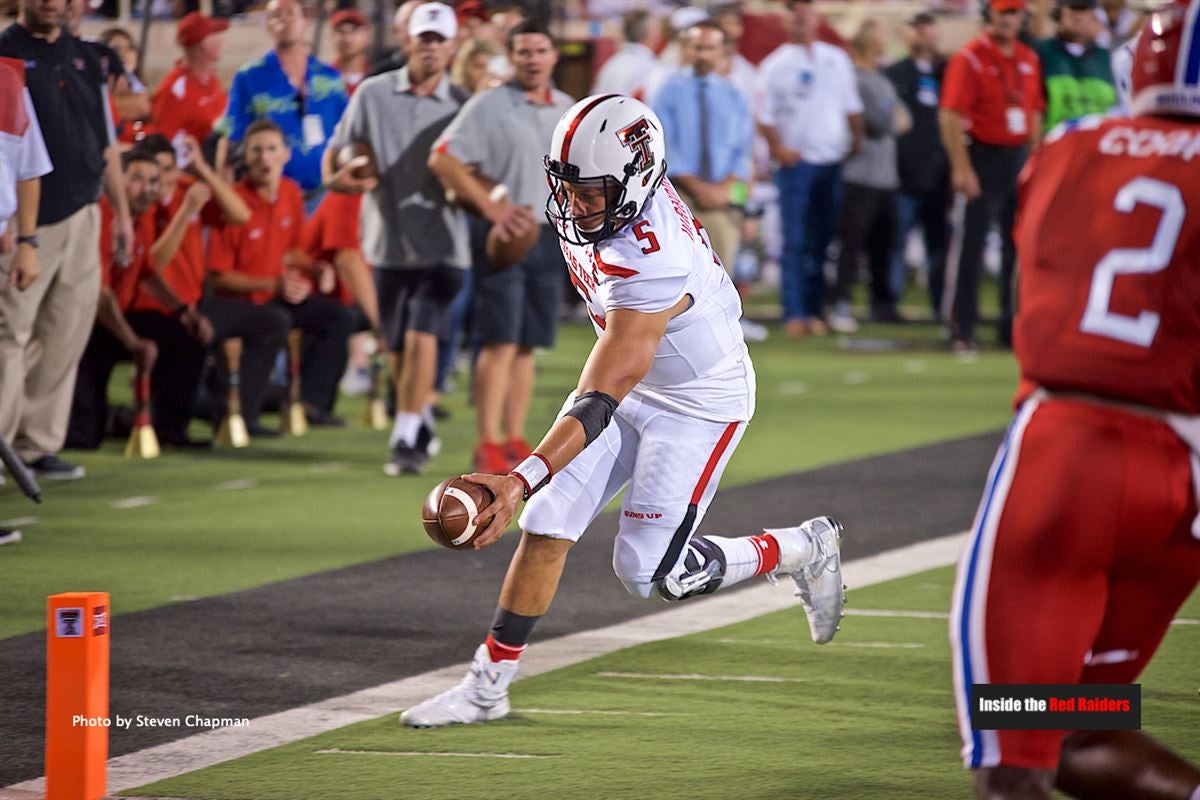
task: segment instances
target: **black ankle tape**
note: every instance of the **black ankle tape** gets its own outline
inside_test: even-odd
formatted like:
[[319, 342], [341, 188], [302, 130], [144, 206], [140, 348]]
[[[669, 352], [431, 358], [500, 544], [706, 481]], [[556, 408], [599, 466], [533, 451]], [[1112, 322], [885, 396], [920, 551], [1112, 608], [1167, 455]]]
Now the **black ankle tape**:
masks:
[[499, 606], [496, 611], [491, 629], [491, 635], [496, 642], [511, 647], [520, 647], [526, 645], [530, 638], [534, 627], [540, 616], [526, 616], [509, 611]]

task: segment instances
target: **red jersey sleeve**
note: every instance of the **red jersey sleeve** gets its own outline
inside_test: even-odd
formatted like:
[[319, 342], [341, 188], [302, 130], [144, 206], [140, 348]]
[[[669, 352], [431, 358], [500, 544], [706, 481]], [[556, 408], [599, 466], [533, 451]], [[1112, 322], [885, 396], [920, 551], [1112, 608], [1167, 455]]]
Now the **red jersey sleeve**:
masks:
[[237, 246], [241, 232], [240, 226], [226, 224], [213, 228], [210, 232], [208, 245], [207, 264], [209, 271], [223, 273], [231, 271], [235, 266]]

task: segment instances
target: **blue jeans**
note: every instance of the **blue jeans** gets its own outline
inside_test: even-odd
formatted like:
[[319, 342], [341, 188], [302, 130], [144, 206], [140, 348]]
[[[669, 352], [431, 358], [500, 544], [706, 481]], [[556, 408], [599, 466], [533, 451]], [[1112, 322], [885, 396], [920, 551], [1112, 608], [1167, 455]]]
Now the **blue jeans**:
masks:
[[935, 318], [939, 318], [944, 284], [949, 229], [948, 216], [949, 194], [947, 190], [919, 194], [900, 192], [896, 193], [896, 232], [890, 270], [890, 281], [893, 297], [902, 298], [906, 279], [905, 251], [909, 233], [916, 223], [921, 226], [926, 255], [929, 299]]
[[789, 167], [780, 167], [774, 177], [780, 193], [780, 207], [784, 244], [781, 266], [781, 298], [784, 321], [822, 317], [825, 292], [824, 262], [827, 248], [834, 235], [842, 197], [842, 167], [840, 163], [819, 165], [801, 162]]

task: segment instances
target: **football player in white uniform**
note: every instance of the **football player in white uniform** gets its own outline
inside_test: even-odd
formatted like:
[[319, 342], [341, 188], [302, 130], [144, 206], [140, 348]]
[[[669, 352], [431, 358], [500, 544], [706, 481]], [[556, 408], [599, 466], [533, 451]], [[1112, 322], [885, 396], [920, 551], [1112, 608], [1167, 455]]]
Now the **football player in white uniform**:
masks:
[[497, 499], [474, 518], [476, 524], [496, 515], [475, 541], [482, 548], [497, 541], [526, 500], [519, 522], [523, 534], [503, 585], [493, 626], [462, 683], [402, 713], [404, 725], [426, 727], [499, 719], [509, 712], [507, 690], [536, 620], [550, 608], [568, 550], [612, 498], [625, 489], [613, 557], [614, 570], [632, 596], [676, 601], [716, 591], [758, 575], [789, 574], [796, 583], [814, 641], [825, 644], [837, 631], [844, 601], [839, 552], [840, 524], [827, 517], [739, 538], [694, 535], [714, 495], [722, 473], [755, 409], [755, 376], [739, 323], [741, 308], [738, 294], [711, 248], [704, 230], [667, 180], [662, 127], [653, 110], [633, 98], [612, 94], [588, 97], [569, 109], [558, 123], [545, 164], [552, 188], [546, 214], [558, 232], [573, 282], [584, 299], [599, 337], [559, 417], [531, 456], [506, 475], [470, 474], [465, 478], [490, 487]]

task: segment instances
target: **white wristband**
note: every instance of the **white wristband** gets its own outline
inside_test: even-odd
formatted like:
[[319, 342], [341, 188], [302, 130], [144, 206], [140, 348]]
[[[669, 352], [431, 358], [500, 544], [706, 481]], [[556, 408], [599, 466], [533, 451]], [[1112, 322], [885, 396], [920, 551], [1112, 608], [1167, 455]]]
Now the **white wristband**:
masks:
[[552, 471], [548, 462], [543, 456], [537, 453], [533, 453], [511, 470], [510, 474], [514, 475], [521, 479], [524, 485], [524, 499], [528, 499], [548, 482], [552, 476]]

